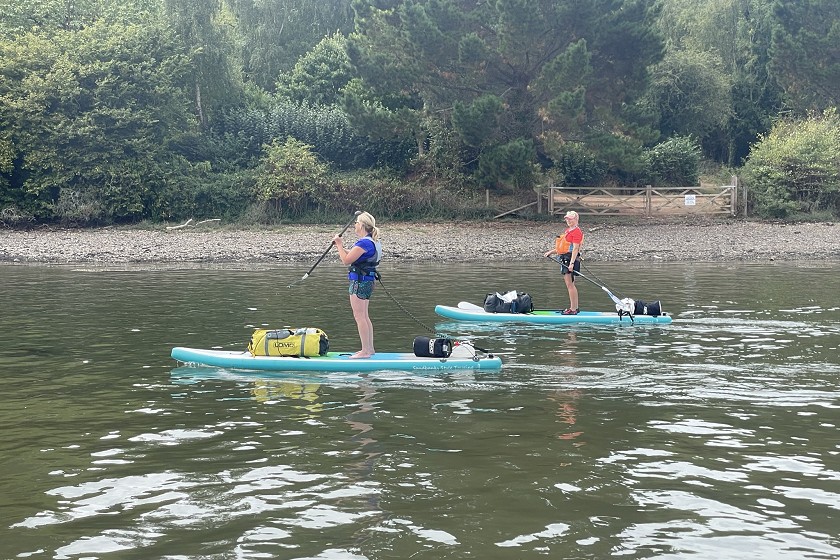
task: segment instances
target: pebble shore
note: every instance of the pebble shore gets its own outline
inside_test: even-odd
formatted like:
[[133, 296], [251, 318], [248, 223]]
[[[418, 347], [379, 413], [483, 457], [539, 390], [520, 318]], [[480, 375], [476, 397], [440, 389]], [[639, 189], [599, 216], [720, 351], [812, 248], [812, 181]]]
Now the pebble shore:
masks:
[[[314, 262], [325, 250], [343, 225], [286, 225], [263, 229], [234, 230], [212, 223], [186, 227], [162, 226], [147, 229], [125, 228], [0, 230], [0, 263], [101, 264], [130, 263], [162, 264], [169, 263], [242, 263]], [[733, 219], [692, 223], [602, 222], [583, 217], [581, 225], [585, 233], [584, 252], [588, 261], [719, 261], [840, 260], [840, 226], [830, 223], [771, 223]], [[393, 262], [411, 261], [426, 262], [532, 261], [542, 259], [545, 251], [553, 247], [555, 237], [564, 227], [561, 222], [490, 221], [458, 223], [381, 223], [381, 232], [386, 258]], [[352, 232], [348, 232], [348, 241], [353, 241]]]

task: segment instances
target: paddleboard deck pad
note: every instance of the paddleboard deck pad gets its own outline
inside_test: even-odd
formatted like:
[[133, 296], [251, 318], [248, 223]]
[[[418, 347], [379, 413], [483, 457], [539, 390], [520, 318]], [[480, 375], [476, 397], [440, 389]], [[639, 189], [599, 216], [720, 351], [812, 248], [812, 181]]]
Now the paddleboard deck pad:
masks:
[[250, 352], [200, 349], [174, 347], [171, 352], [171, 357], [180, 362], [235, 369], [270, 371], [300, 371], [359, 372], [385, 370], [414, 371], [481, 370], [499, 370], [502, 364], [501, 359], [494, 355], [467, 357], [432, 358], [418, 357], [411, 353], [377, 353], [370, 358], [350, 359], [351, 352], [328, 352], [325, 356], [310, 357], [254, 356]]
[[435, 311], [438, 315], [454, 320], [470, 322], [509, 322], [539, 324], [578, 324], [582, 323], [599, 324], [605, 324], [620, 323], [629, 325], [634, 324], [666, 324], [672, 322], [672, 317], [666, 313], [658, 316], [638, 315], [631, 317], [626, 315], [621, 316], [616, 312], [581, 311], [574, 315], [563, 315], [562, 310], [535, 310], [529, 313], [493, 313], [487, 312], [480, 306], [467, 302], [460, 302], [457, 307], [440, 305], [435, 306]]

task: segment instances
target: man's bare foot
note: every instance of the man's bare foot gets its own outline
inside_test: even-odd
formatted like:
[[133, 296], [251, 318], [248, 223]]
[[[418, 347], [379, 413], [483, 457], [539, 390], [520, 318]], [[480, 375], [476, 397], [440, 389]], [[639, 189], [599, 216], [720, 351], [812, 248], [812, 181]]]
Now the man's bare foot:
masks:
[[369, 353], [361, 351], [355, 353], [348, 358], [353, 359], [360, 359], [369, 358], [373, 356], [373, 353]]

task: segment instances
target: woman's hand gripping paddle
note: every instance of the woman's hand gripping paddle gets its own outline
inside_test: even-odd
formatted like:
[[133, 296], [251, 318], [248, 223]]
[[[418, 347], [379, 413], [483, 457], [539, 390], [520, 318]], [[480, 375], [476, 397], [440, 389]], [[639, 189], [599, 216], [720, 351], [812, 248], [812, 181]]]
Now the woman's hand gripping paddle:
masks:
[[[305, 274], [298, 280], [287, 286], [291, 288], [295, 285], [307, 279], [314, 270], [327, 255], [335, 243], [331, 241], [331, 243]], [[353, 216], [353, 217], [345, 226], [338, 235], [340, 237], [355, 223], [356, 219], [362, 212], [360, 211], [356, 211]]]

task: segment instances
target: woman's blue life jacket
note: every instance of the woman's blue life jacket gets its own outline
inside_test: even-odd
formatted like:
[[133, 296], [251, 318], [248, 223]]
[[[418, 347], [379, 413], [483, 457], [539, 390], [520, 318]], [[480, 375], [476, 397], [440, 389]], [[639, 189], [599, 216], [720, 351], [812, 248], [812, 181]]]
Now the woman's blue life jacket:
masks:
[[382, 254], [382, 250], [381, 243], [373, 240], [369, 235], [357, 241], [354, 246], [361, 246], [365, 251], [349, 268], [348, 280], [357, 281], [370, 281], [374, 280], [379, 276], [376, 268], [380, 262]]

